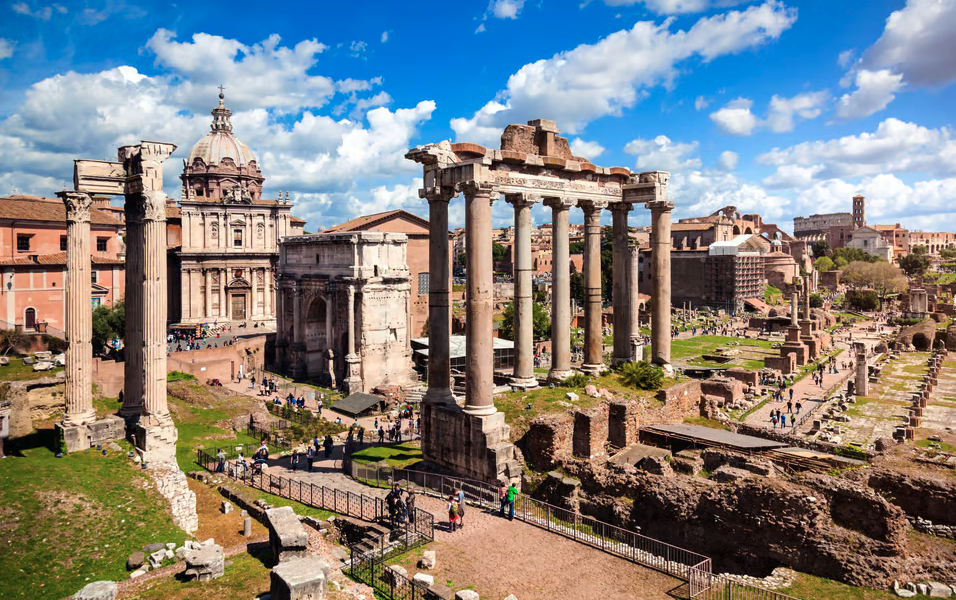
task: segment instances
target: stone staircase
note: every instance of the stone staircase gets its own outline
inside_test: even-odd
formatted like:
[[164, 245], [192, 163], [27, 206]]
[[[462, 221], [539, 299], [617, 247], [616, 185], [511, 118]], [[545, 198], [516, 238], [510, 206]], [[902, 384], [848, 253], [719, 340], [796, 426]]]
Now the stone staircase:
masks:
[[420, 404], [427, 390], [426, 386], [422, 384], [418, 384], [417, 386], [411, 387], [405, 390], [406, 392], [406, 402], [416, 404]]
[[373, 522], [367, 522], [349, 517], [335, 517], [335, 525], [342, 533], [345, 542], [351, 549], [354, 558], [365, 558], [374, 556], [378, 558], [386, 557], [395, 552], [405, 551], [407, 544], [417, 541], [409, 537], [409, 534], [417, 535], [401, 526], [392, 529], [385, 521]]

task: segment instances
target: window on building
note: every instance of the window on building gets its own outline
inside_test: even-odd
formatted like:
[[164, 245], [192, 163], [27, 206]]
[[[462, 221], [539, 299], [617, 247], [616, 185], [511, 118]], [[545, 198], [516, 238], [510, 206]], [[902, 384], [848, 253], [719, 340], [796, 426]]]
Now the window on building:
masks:
[[96, 252], [106, 252], [107, 248], [108, 238], [104, 237], [98, 237], [96, 243]]
[[430, 284], [429, 273], [418, 273], [418, 295], [420, 296], [429, 294], [429, 288]]
[[32, 235], [26, 234], [17, 234], [17, 250], [23, 252], [30, 251], [30, 242]]
[[97, 283], [98, 275], [98, 271], [94, 269], [92, 270], [91, 271], [91, 282], [93, 283]]
[[67, 236], [63, 235], [65, 236], [60, 236], [60, 251], [66, 251], [67, 249]]
[[234, 247], [243, 247], [243, 233], [242, 229], [233, 229], [234, 236], [233, 243]]

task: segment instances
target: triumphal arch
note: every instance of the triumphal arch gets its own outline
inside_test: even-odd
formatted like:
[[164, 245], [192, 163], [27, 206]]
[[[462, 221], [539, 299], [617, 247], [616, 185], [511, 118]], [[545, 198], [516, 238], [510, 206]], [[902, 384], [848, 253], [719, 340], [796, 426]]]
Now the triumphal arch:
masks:
[[[503, 416], [493, 404], [493, 334], [492, 203], [502, 196], [515, 210], [515, 351], [514, 386], [534, 386], [532, 320], [531, 207], [539, 201], [551, 208], [553, 233], [552, 296], [552, 363], [550, 378], [557, 381], [571, 374], [570, 332], [569, 211], [573, 206], [583, 209], [585, 226], [584, 276], [586, 285], [584, 363], [580, 370], [595, 374], [604, 369], [601, 318], [601, 210], [611, 210], [613, 222], [614, 326], [614, 363], [642, 358], [635, 355], [639, 333], [637, 325], [637, 253], [629, 244], [627, 218], [636, 203], [651, 209], [653, 278], [652, 319], [652, 362], [670, 368], [670, 264], [672, 203], [666, 200], [667, 171], [633, 173], [622, 167], [603, 168], [572, 154], [567, 139], [559, 136], [555, 122], [541, 119], [509, 126], [502, 132], [500, 149], [489, 149], [477, 144], [441, 142], [411, 149], [405, 157], [423, 165], [424, 185], [419, 194], [429, 202], [430, 240], [430, 330], [427, 392], [423, 402], [424, 456], [428, 460], [487, 481], [516, 480], [521, 473]], [[467, 324], [465, 404], [459, 408], [451, 389], [450, 364], [450, 334], [448, 204], [460, 193], [465, 201], [467, 262], [466, 313]]]

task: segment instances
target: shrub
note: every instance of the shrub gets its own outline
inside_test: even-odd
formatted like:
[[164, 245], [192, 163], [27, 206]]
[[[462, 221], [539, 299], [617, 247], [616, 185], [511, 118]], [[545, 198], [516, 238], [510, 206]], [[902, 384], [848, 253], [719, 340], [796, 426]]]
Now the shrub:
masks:
[[68, 345], [66, 341], [55, 336], [45, 334], [43, 337], [43, 341], [46, 345], [49, 351], [54, 354], [59, 354], [65, 351]]
[[582, 373], [574, 373], [561, 382], [561, 386], [571, 388], [582, 388], [590, 383], [590, 378], [586, 375]]
[[644, 361], [627, 363], [622, 367], [620, 377], [623, 384], [629, 387], [644, 390], [654, 390], [659, 389], [663, 382], [664, 376], [663, 370]]
[[903, 317], [894, 319], [893, 323], [899, 326], [904, 327], [915, 325], [922, 322], [927, 319], [915, 318], [901, 318]]
[[167, 382], [182, 381], [195, 381], [198, 379], [196, 377], [188, 373], [183, 372], [175, 370], [167, 374]]

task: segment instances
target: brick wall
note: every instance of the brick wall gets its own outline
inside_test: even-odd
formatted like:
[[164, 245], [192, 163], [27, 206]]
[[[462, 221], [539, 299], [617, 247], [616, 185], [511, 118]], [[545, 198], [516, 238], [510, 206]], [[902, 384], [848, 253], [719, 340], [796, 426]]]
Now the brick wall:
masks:
[[603, 403], [596, 407], [585, 411], [579, 410], [574, 412], [574, 425], [572, 447], [574, 455], [586, 458], [594, 458], [605, 454], [605, 444], [608, 439], [608, 405]]

